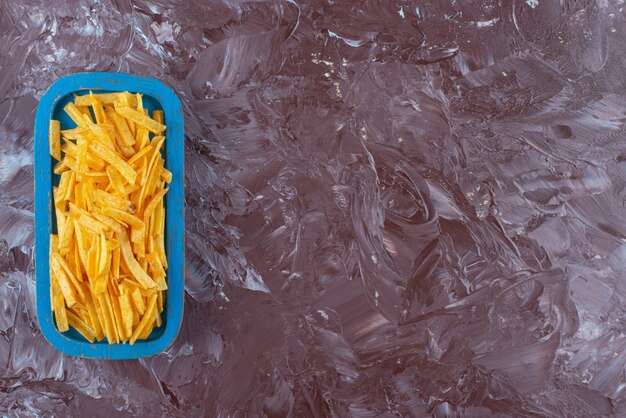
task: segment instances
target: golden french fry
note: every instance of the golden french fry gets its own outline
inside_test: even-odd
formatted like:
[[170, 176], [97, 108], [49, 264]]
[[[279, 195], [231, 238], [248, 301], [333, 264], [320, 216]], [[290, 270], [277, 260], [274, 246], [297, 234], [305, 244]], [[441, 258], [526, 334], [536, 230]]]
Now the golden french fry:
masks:
[[104, 214], [99, 210], [95, 210], [92, 214], [96, 219], [111, 230], [117, 233], [121, 233], [122, 228], [126, 226], [126, 225]]
[[61, 291], [62, 292], [68, 307], [73, 307], [77, 302], [76, 296], [72, 285], [66, 275], [63, 269], [59, 264], [56, 258], [52, 256], [50, 263], [53, 275], [57, 282]]
[[124, 330], [126, 336], [131, 336], [133, 328], [133, 309], [131, 303], [131, 299], [130, 292], [126, 290], [122, 292], [119, 301], [122, 319]]
[[89, 94], [90, 98], [90, 105], [94, 112], [96, 119], [96, 123], [101, 124], [107, 123], [107, 121], [102, 104], [98, 98], [90, 90]]
[[124, 146], [130, 147], [136, 143], [134, 136], [131, 132], [126, 119], [113, 110], [111, 109], [107, 111], [107, 116], [111, 119], [120, 138]]
[[133, 168], [129, 165], [118, 155], [114, 151], [99, 143], [90, 143], [89, 148], [96, 156], [107, 162], [117, 169], [124, 178], [131, 184], [135, 183], [137, 174]]
[[[104, 105], [112, 105], [119, 96], [124, 93], [98, 93], [93, 95]], [[91, 106], [91, 98], [89, 94], [84, 95], [75, 97], [74, 102], [76, 106]], [[126, 104], [133, 107], [136, 106], [135, 99], [132, 95], [131, 100]]]
[[94, 196], [96, 204], [103, 208], [107, 207], [121, 210], [127, 212], [131, 213], [135, 213], [136, 208], [134, 204], [126, 198], [110, 194], [102, 190], [96, 190]]
[[57, 120], [50, 120], [49, 131], [49, 139], [50, 153], [52, 157], [58, 161], [62, 160], [61, 159], [61, 154], [60, 131], [60, 122]]
[[77, 331], [87, 340], [92, 343], [95, 338], [95, 334], [94, 330], [90, 327], [82, 320], [80, 318], [70, 311], [67, 311], [67, 318], [69, 325], [73, 327]]
[[144, 111], [142, 95], [138, 93], [135, 94], [136, 102], [136, 110], [140, 112], [142, 112]]
[[172, 179], [172, 173], [168, 170], [164, 168], [162, 168], [161, 171], [161, 179], [167, 183], [171, 183]]
[[145, 224], [142, 220], [135, 216], [127, 212], [117, 209], [109, 207], [105, 207], [107, 208], [102, 209], [102, 213], [111, 217], [114, 219], [119, 221], [125, 224], [130, 225], [137, 228], [143, 228]]
[[110, 311], [106, 301], [105, 294], [94, 297], [94, 302], [98, 313], [100, 322], [103, 326], [103, 331], [109, 343], [114, 343], [115, 339], [113, 329], [113, 323], [109, 315]]
[[130, 336], [126, 336], [125, 328], [123, 322], [122, 314], [118, 298], [114, 293], [112, 285], [109, 285], [109, 298], [111, 302], [114, 315], [116, 330], [117, 328], [117, 333], [122, 342], [126, 342]]
[[113, 310], [112, 302], [110, 296], [108, 292], [104, 292], [102, 296], [104, 301], [103, 307], [107, 313], [108, 319], [110, 322], [110, 329], [112, 336], [113, 340], [109, 340], [110, 343], [118, 342], [120, 341], [116, 323]]
[[59, 292], [59, 293], [54, 295], [54, 311], [57, 327], [60, 332], [64, 332], [69, 330], [67, 312], [65, 308], [65, 304], [63, 294]]
[[139, 288], [134, 288], [131, 293], [133, 304], [137, 312], [141, 315], [143, 315], [145, 311], [146, 307], [143, 301], [143, 298], [141, 292]]
[[78, 127], [82, 127], [85, 126], [84, 117], [85, 115], [77, 108], [75, 104], [70, 102], [64, 108], [64, 110], [70, 117]]
[[162, 125], [164, 122], [164, 112], [161, 110], [154, 110], [152, 114], [152, 119], [153, 119], [157, 122], [161, 123]]
[[146, 146], [146, 147], [137, 152], [135, 155], [128, 160], [128, 164], [134, 167], [138, 166], [138, 162], [143, 158], [147, 157], [153, 149], [153, 147], [151, 146]]
[[95, 334], [95, 338], [100, 341], [104, 338], [104, 334], [102, 326], [101, 320], [97, 312], [97, 309], [93, 299], [90, 291], [88, 287], [84, 285], [83, 293], [85, 294], [85, 302], [91, 324]]
[[150, 322], [154, 320], [154, 313], [156, 309], [156, 302], [157, 296], [155, 292], [152, 296], [151, 294], [148, 304], [148, 307], [146, 312], [142, 318], [140, 323], [135, 330], [132, 335], [130, 339], [130, 344], [133, 345], [136, 341], [139, 336]]
[[157, 133], [161, 133], [165, 131], [166, 127], [161, 123], [157, 122], [142, 112], [132, 109], [129, 107], [120, 106], [115, 109], [117, 113], [140, 126], [147, 128], [150, 132]]
[[70, 169], [68, 165], [68, 157], [66, 156], [63, 160], [57, 163], [53, 168], [53, 173], [59, 175], [66, 171]]
[[156, 238], [154, 240], [154, 247], [161, 261], [162, 266], [163, 265], [164, 269], [167, 269], [168, 267], [167, 259], [166, 254], [164, 243], [163, 235], [162, 234], [158, 234]]
[[[104, 169], [105, 165], [104, 161], [94, 156], [88, 152], [86, 156], [86, 161], [88, 167], [94, 170], [100, 170]], [[78, 152], [78, 146], [71, 142], [67, 141], [61, 146], [61, 150], [74, 159], [76, 159]]]
[[[75, 128], [66, 130], [61, 130], [60, 133], [66, 144], [69, 143], [71, 144], [70, 140], [88, 140], [92, 138], [93, 134], [89, 128], [82, 126], [80, 126]], [[81, 117], [82, 119], [82, 114]]]
[[158, 292], [157, 305], [159, 314], [160, 313], [163, 311], [164, 295], [164, 290], [162, 290]]
[[157, 286], [155, 282], [151, 279], [141, 267], [133, 255], [127, 235], [124, 230], [120, 236], [121, 254], [123, 262], [127, 267], [132, 275], [143, 288], [147, 289], [156, 288]]
[[159, 204], [162, 200], [166, 193], [167, 193], [168, 189], [162, 189], [154, 195], [150, 201], [146, 206], [143, 213], [144, 218], [144, 222], [146, 222], [146, 219], [151, 216], [154, 211]]

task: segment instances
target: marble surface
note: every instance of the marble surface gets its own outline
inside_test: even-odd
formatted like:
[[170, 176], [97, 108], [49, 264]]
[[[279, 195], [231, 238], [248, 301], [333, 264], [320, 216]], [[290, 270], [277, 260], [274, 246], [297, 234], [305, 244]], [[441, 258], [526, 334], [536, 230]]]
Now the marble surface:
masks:
[[[626, 28], [623, 1], [453, 1], [266, 1], [4, 0], [0, 2], [0, 414], [12, 417], [258, 417], [432, 417], [625, 417], [626, 173], [625, 111]], [[164, 354], [140, 360], [112, 362], [66, 357], [52, 349], [38, 330], [33, 276], [33, 116], [40, 97], [55, 78], [80, 71], [120, 71], [158, 78], [176, 90], [184, 104], [186, 128], [186, 289], [184, 321], [176, 342]]]

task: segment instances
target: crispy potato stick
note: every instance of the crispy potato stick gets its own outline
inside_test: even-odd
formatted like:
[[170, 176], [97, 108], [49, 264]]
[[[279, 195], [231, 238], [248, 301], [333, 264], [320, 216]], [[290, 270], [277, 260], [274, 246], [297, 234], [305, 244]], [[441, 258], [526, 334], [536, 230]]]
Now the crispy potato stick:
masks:
[[58, 328], [60, 332], [64, 332], [69, 330], [67, 314], [65, 307], [64, 295], [60, 292], [54, 295], [54, 311], [56, 323]]
[[73, 327], [77, 331], [86, 339], [93, 344], [95, 337], [95, 331], [76, 315], [69, 310], [67, 313], [67, 318], [69, 325]]
[[49, 131], [49, 139], [50, 153], [52, 157], [58, 161], [62, 160], [61, 159], [61, 154], [60, 131], [60, 122], [57, 120], [50, 120]]
[[140, 219], [133, 215], [124, 211], [118, 209], [107, 207], [102, 210], [102, 214], [103, 213], [119, 221], [137, 228], [144, 228], [144, 222]]
[[132, 292], [131, 293], [133, 303], [136, 310], [140, 315], [143, 315], [145, 311], [146, 307], [143, 301], [143, 298], [141, 292], [139, 288], [134, 288]]
[[134, 145], [136, 141], [129, 127], [126, 119], [112, 109], [107, 109], [107, 115], [112, 121], [118, 134], [124, 146], [130, 147]]
[[140, 93], [136, 93], [135, 95], [136, 101], [136, 110], [142, 112], [144, 111], [142, 95]]
[[70, 117], [78, 127], [82, 127], [85, 126], [84, 116], [85, 116], [76, 106], [75, 104], [70, 102], [64, 108], [64, 110]]
[[120, 106], [115, 109], [117, 113], [140, 126], [147, 128], [150, 132], [157, 133], [162, 133], [167, 128], [163, 124], [155, 121], [148, 116], [141, 112], [134, 110], [129, 107]]
[[161, 168], [161, 179], [167, 183], [171, 183], [172, 179], [172, 173], [168, 170], [164, 168]]
[[72, 307], [76, 305], [77, 301], [74, 291], [73, 287], [70, 282], [62, 268], [55, 257], [52, 257], [50, 264], [54, 278], [55, 278], [64, 297], [68, 307]]
[[104, 332], [103, 332], [101, 320], [97, 312], [97, 309], [88, 287], [85, 284], [83, 291], [86, 297], [85, 300], [86, 305], [91, 324], [95, 334], [95, 338], [100, 342], [104, 337]]
[[112, 310], [114, 315], [115, 325], [118, 335], [122, 342], [126, 342], [128, 339], [125, 332], [125, 328], [123, 324], [123, 320], [118, 298], [113, 289], [113, 285], [111, 283], [109, 286], [108, 293], [112, 306]]
[[103, 124], [108, 122], [105, 116], [104, 110], [102, 104], [98, 98], [90, 91], [89, 93], [90, 99], [90, 104], [94, 112], [97, 124]]
[[133, 325], [133, 308], [131, 304], [131, 298], [130, 293], [126, 288], [121, 294], [119, 301], [122, 318], [122, 321], [125, 335], [130, 337], [132, 335]]
[[130, 213], [135, 213], [136, 208], [134, 204], [130, 201], [128, 199], [110, 194], [102, 190], [96, 190], [94, 196], [96, 204], [103, 208], [107, 207], [121, 210]]
[[142, 126], [137, 129], [136, 138], [136, 150], [140, 150], [144, 148], [149, 144], [150, 144], [149, 133], [148, 129]]
[[74, 129], [64, 130], [60, 131], [62, 137], [67, 144], [71, 140], [88, 140], [92, 138], [93, 134], [89, 128], [83, 127], [72, 128]]
[[109, 343], [114, 343], [114, 337], [113, 326], [106, 301], [105, 295], [103, 294], [98, 296], [94, 300], [94, 302], [98, 312], [100, 321], [103, 326], [103, 331]]
[[93, 211], [93, 216], [99, 221], [106, 226], [111, 230], [117, 233], [121, 233], [123, 227], [127, 226], [108, 216], [103, 214], [99, 210]]
[[110, 343], [118, 342], [120, 341], [116, 323], [113, 310], [112, 302], [110, 296], [108, 292], [103, 292], [104, 299], [104, 303], [103, 307], [106, 311], [110, 322], [110, 328], [113, 340], [109, 340]]
[[138, 152], [132, 157], [128, 160], [128, 164], [134, 167], [139, 166], [138, 162], [143, 158], [149, 155], [153, 148], [152, 146], [146, 146], [146, 147], [142, 149]]
[[161, 110], [154, 110], [152, 114], [152, 119], [153, 119], [157, 122], [161, 123], [162, 125], [164, 122], [164, 112]]
[[102, 159], [110, 164], [119, 171], [129, 184], [134, 184], [137, 177], [137, 174], [133, 168], [129, 165], [118, 155], [113, 151], [109, 149], [101, 144], [97, 143], [89, 143], [89, 149], [98, 157]]
[[151, 279], [141, 267], [133, 255], [127, 235], [124, 230], [120, 236], [121, 250], [121, 254], [123, 262], [136, 280], [145, 289], [151, 289], [157, 287], [156, 283]]
[[55, 165], [53, 169], [54, 174], [60, 175], [61, 174], [66, 171], [70, 169], [68, 162], [71, 158], [66, 156], [64, 159], [56, 164]]
[[[103, 170], [105, 167], [105, 162], [102, 160], [94, 156], [88, 152], [86, 156], [86, 160], [88, 167], [94, 170]], [[78, 152], [78, 146], [70, 141], [66, 141], [61, 147], [61, 151], [72, 157], [76, 159]]]
[[154, 195], [150, 201], [146, 206], [144, 210], [143, 217], [144, 215], [144, 222], [146, 222], [147, 217], [150, 217], [165, 195], [167, 193], [168, 189], [162, 189]]
[[80, 281], [75, 276], [70, 267], [64, 258], [57, 253], [53, 253], [51, 257], [55, 258], [58, 263], [72, 283], [79, 293], [82, 294], [82, 290], [78, 284], [80, 282], [82, 282], [82, 276]]
[[[92, 95], [96, 98], [104, 105], [112, 105], [117, 98], [124, 93], [98, 93]], [[76, 106], [91, 106], [91, 98], [89, 94], [86, 95], [76, 96], [74, 100]], [[133, 107], [136, 106], [135, 99], [132, 95], [131, 99], [128, 105]]]
[[159, 234], [154, 240], [154, 246], [164, 268], [167, 269], [168, 267], [164, 243], [163, 235]]
[[164, 291], [163, 290], [158, 292], [158, 296], [157, 301], [158, 312], [161, 313], [163, 310], [164, 295]]
[[130, 344], [133, 345], [136, 341], [139, 336], [146, 327], [154, 318], [154, 313], [156, 309], [156, 301], [157, 297], [156, 293], [151, 295], [148, 303], [148, 307], [146, 312], [142, 318], [140, 323], [135, 330], [132, 335], [130, 339]]

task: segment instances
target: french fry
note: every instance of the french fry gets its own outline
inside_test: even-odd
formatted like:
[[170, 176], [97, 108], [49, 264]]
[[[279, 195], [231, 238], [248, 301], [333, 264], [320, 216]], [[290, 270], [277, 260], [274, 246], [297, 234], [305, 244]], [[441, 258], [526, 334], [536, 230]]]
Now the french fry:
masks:
[[56, 323], [58, 328], [60, 332], [64, 332], [69, 330], [67, 312], [65, 308], [65, 304], [63, 294], [60, 292], [54, 295], [54, 310]]
[[98, 157], [110, 164], [119, 171], [122, 176], [126, 179], [128, 183], [133, 184], [137, 178], [137, 174], [133, 168], [129, 165], [118, 155], [114, 151], [99, 143], [89, 143], [89, 149]]
[[119, 302], [118, 297], [114, 294], [112, 285], [109, 285], [109, 296], [112, 305], [115, 322], [117, 333], [119, 337], [122, 342], [126, 342], [130, 336], [126, 336], [125, 328], [123, 322], [122, 314]]
[[68, 163], [70, 159], [70, 158], [66, 156], [63, 160], [57, 163], [53, 168], [53, 173], [59, 175], [60, 175], [64, 172], [70, 169]]
[[161, 179], [167, 183], [171, 183], [172, 179], [172, 173], [168, 170], [164, 168], [162, 168], [161, 171]]
[[114, 343], [115, 337], [114, 339], [113, 325], [109, 313], [108, 306], [104, 294], [94, 297], [94, 303], [96, 307], [100, 322], [102, 326], [105, 336], [110, 344]]
[[143, 158], [147, 157], [153, 149], [153, 147], [151, 146], [146, 146], [146, 147], [142, 149], [138, 152], [132, 157], [128, 160], [128, 164], [134, 167], [136, 167], [138, 162]]
[[163, 235], [162, 234], [158, 234], [156, 238], [154, 240], [154, 247], [159, 257], [164, 268], [165, 269], [169, 268], [168, 267], [167, 259], [166, 254], [164, 243]]
[[110, 194], [102, 190], [96, 190], [94, 196], [96, 204], [103, 208], [112, 208], [116, 209], [130, 213], [135, 213], [136, 208], [134, 204], [130, 201], [128, 199]]
[[[158, 292], [157, 303], [158, 311], [160, 314], [163, 310], [164, 296], [164, 290], [162, 290]], [[159, 326], [160, 328], [160, 325]]]
[[152, 296], [151, 294], [148, 304], [148, 307], [146, 312], [142, 318], [140, 323], [135, 330], [132, 335], [130, 339], [130, 344], [133, 345], [136, 341], [139, 336], [152, 320], [154, 320], [154, 313], [156, 309], [156, 302], [157, 296], [155, 292]]
[[106, 113], [108, 117], [112, 120], [114, 126], [123, 144], [128, 147], [132, 147], [136, 142], [135, 138], [128, 125], [127, 120], [112, 109], [108, 109]]
[[167, 128], [161, 123], [157, 122], [146, 115], [142, 112], [137, 111], [127, 107], [119, 106], [121, 107], [116, 107], [116, 111], [122, 116], [140, 126], [147, 128], [150, 132], [157, 133], [162, 133]]
[[145, 289], [157, 288], [156, 284], [141, 267], [133, 255], [127, 235], [124, 230], [120, 236], [121, 250], [121, 254], [123, 262], [136, 280]]
[[74, 289], [62, 268], [55, 257], [52, 258], [50, 263], [54, 279], [55, 278], [64, 297], [68, 307], [71, 307], [77, 304], [77, 299], [75, 294]]
[[109, 323], [112, 339], [112, 340], [107, 337], [110, 343], [113, 342], [118, 342], [120, 341], [116, 323], [113, 310], [112, 302], [109, 293], [105, 291], [101, 297], [103, 296], [104, 304], [101, 303], [106, 312]]
[[49, 139], [50, 153], [52, 157], [58, 161], [62, 160], [61, 159], [61, 154], [60, 131], [60, 122], [57, 120], [51, 120], [49, 127]]
[[103, 124], [108, 122], [105, 116], [104, 110], [102, 104], [98, 98], [90, 91], [89, 93], [90, 99], [90, 104], [94, 112], [97, 124]]
[[105, 207], [101, 212], [125, 224], [138, 228], [144, 228], [144, 222], [137, 217], [127, 212], [117, 209], [109, 207]]
[[93, 344], [95, 338], [95, 334], [94, 330], [90, 327], [82, 320], [76, 315], [70, 311], [67, 311], [67, 317], [68, 323], [86, 339]]
[[161, 123], [162, 125], [164, 122], [164, 112], [161, 110], [154, 110], [152, 114], [152, 119], [153, 119], [157, 122]]
[[[124, 93], [98, 93], [93, 95], [104, 105], [112, 105], [117, 98]], [[86, 95], [78, 96], [75, 97], [74, 102], [76, 106], [91, 106], [91, 98], [89, 94]], [[131, 100], [129, 101], [128, 106], [136, 106], [134, 99], [131, 95]]]
[[166, 193], [167, 193], [168, 189], [162, 189], [154, 195], [150, 201], [146, 206], [143, 213], [144, 221], [145, 222], [153, 213], [156, 208], [162, 200]]
[[125, 335], [130, 337], [132, 335], [133, 325], [133, 308], [131, 304], [131, 298], [130, 293], [127, 289], [121, 293], [119, 301], [122, 319], [124, 330]]
[[97, 312], [97, 309], [88, 287], [85, 284], [83, 291], [85, 295], [85, 302], [87, 309], [95, 335], [95, 337], [99, 342], [104, 338], [104, 334], [102, 326], [101, 320]]
[[85, 126], [84, 117], [85, 115], [79, 110], [75, 104], [70, 102], [64, 108], [64, 110], [70, 117], [78, 127], [82, 127]]

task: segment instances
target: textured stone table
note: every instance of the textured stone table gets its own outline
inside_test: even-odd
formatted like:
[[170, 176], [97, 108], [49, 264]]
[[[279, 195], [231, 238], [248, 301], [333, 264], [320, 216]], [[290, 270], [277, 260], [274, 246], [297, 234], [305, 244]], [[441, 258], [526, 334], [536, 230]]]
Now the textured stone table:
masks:
[[[626, 176], [626, 24], [622, 1], [463, 1], [167, 1], [119, 0], [85, 1], [1, 0], [0, 5], [0, 413], [13, 417], [255, 417], [370, 417], [572, 417], [625, 416]], [[120, 71], [159, 78], [178, 92], [184, 105], [186, 128], [186, 315], [177, 341], [164, 354], [136, 361], [107, 362], [65, 357], [51, 348], [38, 331], [33, 274], [33, 119], [38, 100], [51, 82], [64, 75], [84, 71]]]

